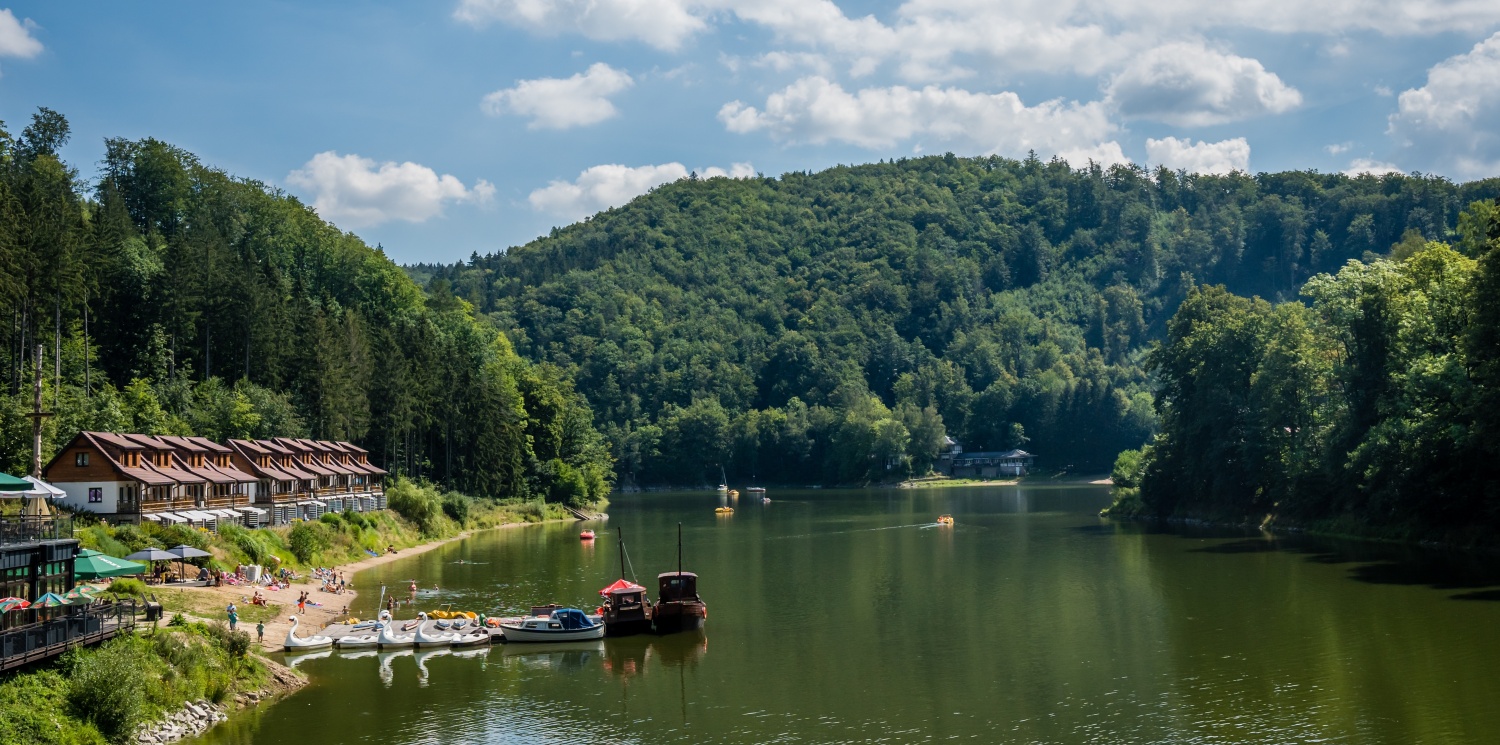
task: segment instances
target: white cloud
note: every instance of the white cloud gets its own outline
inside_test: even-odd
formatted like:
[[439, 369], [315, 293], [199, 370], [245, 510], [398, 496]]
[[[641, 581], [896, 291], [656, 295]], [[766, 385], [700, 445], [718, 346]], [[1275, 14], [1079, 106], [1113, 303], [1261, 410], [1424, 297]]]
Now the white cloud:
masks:
[[1284, 83], [1277, 75], [1266, 70], [1259, 61], [1213, 50], [1199, 43], [1174, 43], [1161, 46], [1137, 57], [1120, 73], [1111, 80], [1107, 88], [1107, 99], [1123, 116], [1156, 120], [1180, 126], [1200, 126], [1224, 123], [1270, 113], [1280, 113], [1299, 106], [1303, 100], [1300, 92]]
[[1402, 173], [1401, 169], [1392, 164], [1364, 158], [1357, 158], [1351, 162], [1349, 167], [1342, 172], [1346, 175], [1352, 177], [1356, 177], [1363, 174], [1368, 174], [1376, 176], [1380, 176], [1392, 173]]
[[1148, 164], [1161, 165], [1173, 170], [1185, 170], [1190, 173], [1225, 174], [1235, 171], [1248, 171], [1249, 165], [1250, 147], [1246, 139], [1242, 137], [1212, 143], [1203, 141], [1194, 143], [1190, 139], [1179, 139], [1171, 136], [1160, 139], [1147, 138], [1146, 144]]
[[43, 52], [44, 47], [31, 33], [37, 26], [31, 19], [18, 20], [10, 9], [0, 9], [0, 56], [32, 58]]
[[477, 27], [498, 21], [548, 35], [570, 32], [592, 39], [609, 41], [636, 40], [662, 50], [678, 50], [690, 37], [708, 27], [702, 13], [702, 3], [685, 0], [462, 0], [453, 13], [456, 18]]
[[630, 87], [634, 82], [628, 74], [603, 63], [595, 63], [585, 71], [565, 79], [551, 78], [518, 81], [514, 87], [495, 91], [485, 96], [481, 105], [484, 111], [493, 116], [512, 114], [531, 117], [529, 127], [533, 129], [562, 129], [595, 124], [614, 117], [618, 113], [609, 97]]
[[1122, 148], [1116, 141], [1108, 141], [1092, 147], [1067, 149], [1059, 152], [1055, 155], [1069, 163], [1071, 167], [1078, 169], [1086, 167], [1091, 161], [1105, 168], [1119, 164], [1128, 164], [1133, 162], [1124, 155]]
[[[612, 207], [619, 206], [657, 186], [687, 177], [690, 172], [680, 162], [632, 167], [619, 164], [609, 164], [594, 166], [582, 171], [575, 181], [555, 180], [545, 187], [533, 191], [527, 198], [532, 209], [569, 220], [576, 220]], [[727, 170], [715, 167], [707, 167], [698, 171], [703, 178], [727, 177], [734, 178], [752, 178], [756, 173], [750, 163], [735, 163]]]
[[851, 93], [823, 77], [811, 76], [769, 96], [762, 110], [736, 100], [721, 107], [719, 118], [730, 132], [741, 133], [764, 131], [781, 141], [818, 144], [839, 141], [879, 150], [914, 137], [954, 143], [984, 151], [1016, 156], [1034, 150], [1046, 154], [1096, 146], [1115, 130], [1101, 103], [1066, 103], [1054, 99], [1028, 108], [1014, 92], [991, 94], [931, 86], [918, 90], [900, 86], [867, 88]]
[[287, 178], [289, 185], [310, 191], [314, 196], [313, 206], [321, 217], [345, 227], [371, 226], [394, 220], [421, 222], [442, 214], [444, 205], [451, 202], [488, 202], [494, 195], [494, 186], [481, 179], [470, 189], [453, 175], [438, 175], [433, 169], [414, 163], [377, 162], [357, 155], [339, 155], [331, 150], [316, 155], [300, 169], [292, 171]]
[[477, 27], [496, 20], [544, 34], [576, 33], [597, 40], [635, 40], [663, 50], [676, 50], [710, 27], [733, 21], [769, 30], [781, 46], [795, 45], [841, 58], [854, 76], [868, 74], [884, 63], [893, 63], [903, 79], [916, 82], [938, 82], [989, 72], [1008, 74], [1029, 69], [1090, 75], [1116, 68], [1167, 40], [1190, 38], [1222, 30], [1318, 35], [1326, 38], [1325, 53], [1340, 57], [1349, 47], [1345, 37], [1359, 31], [1393, 36], [1449, 32], [1466, 33], [1500, 24], [1500, 4], [1490, 0], [1242, 0], [1206, 4], [1192, 0], [1015, 0], [1001, 4], [992, 0], [906, 0], [883, 19], [873, 15], [851, 16], [832, 0], [461, 0], [454, 16]]
[[1324, 150], [1331, 155], [1336, 156], [1348, 151], [1352, 146], [1351, 142], [1330, 144], [1324, 147]]
[[1440, 172], [1463, 178], [1493, 176], [1500, 168], [1500, 33], [1496, 33], [1464, 53], [1445, 60], [1429, 69], [1426, 86], [1401, 92], [1398, 101], [1398, 112], [1389, 117], [1388, 133], [1397, 138], [1399, 144], [1421, 156], [1421, 162], [1432, 162]]

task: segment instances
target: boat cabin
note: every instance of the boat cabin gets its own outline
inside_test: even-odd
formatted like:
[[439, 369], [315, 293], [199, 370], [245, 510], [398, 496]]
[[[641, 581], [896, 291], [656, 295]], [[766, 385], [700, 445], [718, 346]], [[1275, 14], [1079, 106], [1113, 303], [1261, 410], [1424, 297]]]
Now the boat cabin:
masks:
[[658, 602], [696, 601], [700, 599], [696, 589], [697, 575], [690, 572], [669, 572], [658, 575], [659, 586]]

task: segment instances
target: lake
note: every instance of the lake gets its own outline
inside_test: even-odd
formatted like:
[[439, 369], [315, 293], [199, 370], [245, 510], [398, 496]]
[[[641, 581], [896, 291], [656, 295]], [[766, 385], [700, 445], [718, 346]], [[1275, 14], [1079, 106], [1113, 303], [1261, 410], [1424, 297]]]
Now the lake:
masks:
[[[348, 660], [339, 654], [299, 662], [312, 684], [278, 704], [238, 715], [197, 743], [742, 742], [916, 742], [946, 740], [1030, 743], [1500, 743], [1500, 578], [1494, 559], [1364, 543], [1269, 537], [1253, 531], [1158, 531], [1096, 517], [1109, 498], [1106, 488], [1025, 486], [912, 490], [771, 490], [772, 504], [741, 496], [732, 517], [713, 514], [720, 498], [709, 492], [617, 496], [593, 546], [577, 540], [580, 524], [550, 524], [492, 531], [356, 575], [359, 617], [372, 617], [383, 584], [404, 597], [411, 578], [423, 587], [416, 608], [453, 607], [502, 615], [551, 601], [593, 608], [599, 589], [620, 576], [617, 529], [623, 529], [631, 576], [655, 591], [655, 574], [676, 568], [676, 524], [683, 523], [684, 569], [697, 572], [709, 615], [705, 634], [627, 638], [574, 646], [501, 645], [467, 654], [393, 652]], [[952, 528], [933, 525], [942, 512], [956, 516]]]

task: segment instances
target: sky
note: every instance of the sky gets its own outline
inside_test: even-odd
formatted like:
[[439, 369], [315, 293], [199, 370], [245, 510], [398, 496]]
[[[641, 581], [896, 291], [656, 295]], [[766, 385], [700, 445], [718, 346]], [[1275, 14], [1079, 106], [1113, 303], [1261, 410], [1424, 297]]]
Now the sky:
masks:
[[518, 245], [688, 174], [734, 178], [930, 154], [1063, 157], [1076, 167], [1124, 162], [1197, 171], [1423, 172], [1462, 181], [1500, 175], [1500, 3], [1495, 0], [1018, 0], [916, 0], [858, 3], [847, 0], [455, 0], [424, 2], [119, 3], [78, 1], [17, 3], [0, 10], [0, 118], [17, 134], [40, 106], [67, 116], [74, 135], [62, 155], [92, 182], [107, 137], [158, 138], [193, 152], [207, 165], [284, 190], [402, 263], [452, 262]]

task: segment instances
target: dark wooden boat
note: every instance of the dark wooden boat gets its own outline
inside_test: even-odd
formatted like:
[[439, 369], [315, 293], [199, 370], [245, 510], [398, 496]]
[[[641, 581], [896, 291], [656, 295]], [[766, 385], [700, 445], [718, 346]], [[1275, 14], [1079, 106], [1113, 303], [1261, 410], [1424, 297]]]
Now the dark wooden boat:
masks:
[[681, 524], [679, 523], [678, 547], [679, 551], [679, 567], [677, 571], [658, 574], [659, 589], [658, 600], [651, 612], [656, 634], [667, 634], [702, 629], [706, 621], [707, 614], [706, 605], [697, 593], [697, 574], [681, 570]]
[[646, 588], [624, 579], [625, 569], [623, 536], [620, 532], [620, 551], [621, 579], [600, 591], [604, 599], [600, 609], [606, 635], [611, 638], [652, 632], [652, 610], [648, 601]]

